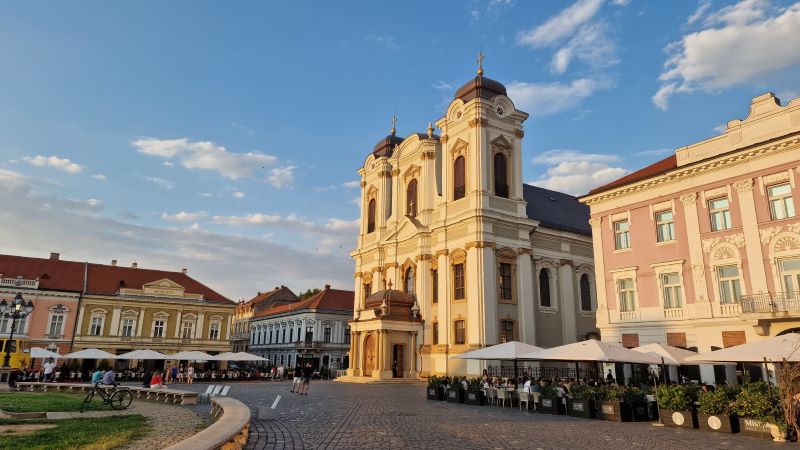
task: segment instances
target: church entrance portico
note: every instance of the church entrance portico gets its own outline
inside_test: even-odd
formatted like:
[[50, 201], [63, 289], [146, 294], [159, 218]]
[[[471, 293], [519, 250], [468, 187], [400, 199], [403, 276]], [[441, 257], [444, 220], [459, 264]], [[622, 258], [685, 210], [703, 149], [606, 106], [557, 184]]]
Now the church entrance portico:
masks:
[[375, 369], [375, 340], [372, 334], [368, 334], [364, 340], [364, 353], [363, 372], [363, 376], [368, 377], [372, 376], [372, 373]]

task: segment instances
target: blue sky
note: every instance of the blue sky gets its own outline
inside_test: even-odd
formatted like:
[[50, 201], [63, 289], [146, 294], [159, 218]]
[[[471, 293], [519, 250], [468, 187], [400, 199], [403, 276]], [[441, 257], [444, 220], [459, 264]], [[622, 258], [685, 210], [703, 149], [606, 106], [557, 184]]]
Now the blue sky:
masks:
[[4, 2], [0, 7], [0, 189], [3, 252], [42, 257], [59, 250], [64, 258], [176, 269], [182, 268], [232, 298], [243, 298], [283, 283], [298, 291], [327, 283], [351, 289], [353, 265], [346, 254], [355, 246], [358, 188], [356, 171], [374, 144], [389, 131], [391, 114], [397, 113], [399, 135], [421, 131], [442, 115], [456, 88], [475, 74], [477, 52], [486, 52], [486, 75], [504, 83], [517, 107], [532, 114], [525, 126], [523, 173], [527, 182], [577, 194], [664, 157], [676, 148], [717, 134], [729, 119], [746, 117], [750, 98], [770, 89], [786, 102], [800, 93], [800, 4], [778, 0], [700, 1], [589, 0], [537, 2], [492, 0], [459, 2]]

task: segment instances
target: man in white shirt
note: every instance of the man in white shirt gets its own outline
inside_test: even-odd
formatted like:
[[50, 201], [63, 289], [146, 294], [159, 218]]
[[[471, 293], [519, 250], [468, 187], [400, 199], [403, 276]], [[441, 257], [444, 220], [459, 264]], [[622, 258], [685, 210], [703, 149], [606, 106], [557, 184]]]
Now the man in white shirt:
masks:
[[44, 380], [45, 382], [52, 381], [53, 376], [56, 365], [51, 358], [50, 360], [43, 365], [44, 375]]
[[531, 394], [531, 379], [527, 379], [527, 377], [523, 387], [525, 393]]

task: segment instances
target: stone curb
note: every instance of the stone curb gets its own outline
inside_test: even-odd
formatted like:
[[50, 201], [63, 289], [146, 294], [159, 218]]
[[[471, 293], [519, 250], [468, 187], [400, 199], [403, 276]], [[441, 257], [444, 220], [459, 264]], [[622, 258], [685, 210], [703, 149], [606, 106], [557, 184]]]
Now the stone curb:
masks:
[[217, 418], [215, 422], [205, 429], [191, 437], [171, 446], [166, 450], [213, 450], [217, 449], [230, 450], [239, 450], [245, 447], [249, 433], [249, 427], [251, 416], [250, 408], [238, 400], [226, 397], [212, 399], [212, 406], [211, 415]]

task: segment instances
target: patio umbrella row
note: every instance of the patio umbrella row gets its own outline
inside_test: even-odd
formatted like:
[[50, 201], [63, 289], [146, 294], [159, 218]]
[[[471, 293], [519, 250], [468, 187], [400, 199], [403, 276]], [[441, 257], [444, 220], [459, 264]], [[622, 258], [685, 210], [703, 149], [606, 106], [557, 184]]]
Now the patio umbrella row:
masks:
[[30, 351], [31, 358], [55, 358], [78, 359], [109, 359], [132, 360], [176, 360], [199, 361], [262, 361], [267, 360], [262, 357], [244, 352], [232, 353], [234, 352], [227, 352], [216, 355], [211, 355], [207, 353], [198, 351], [186, 351], [168, 355], [153, 350], [145, 349], [136, 350], [119, 355], [115, 355], [99, 349], [90, 348], [67, 354], [62, 356], [57, 353], [36, 347], [32, 347]]

